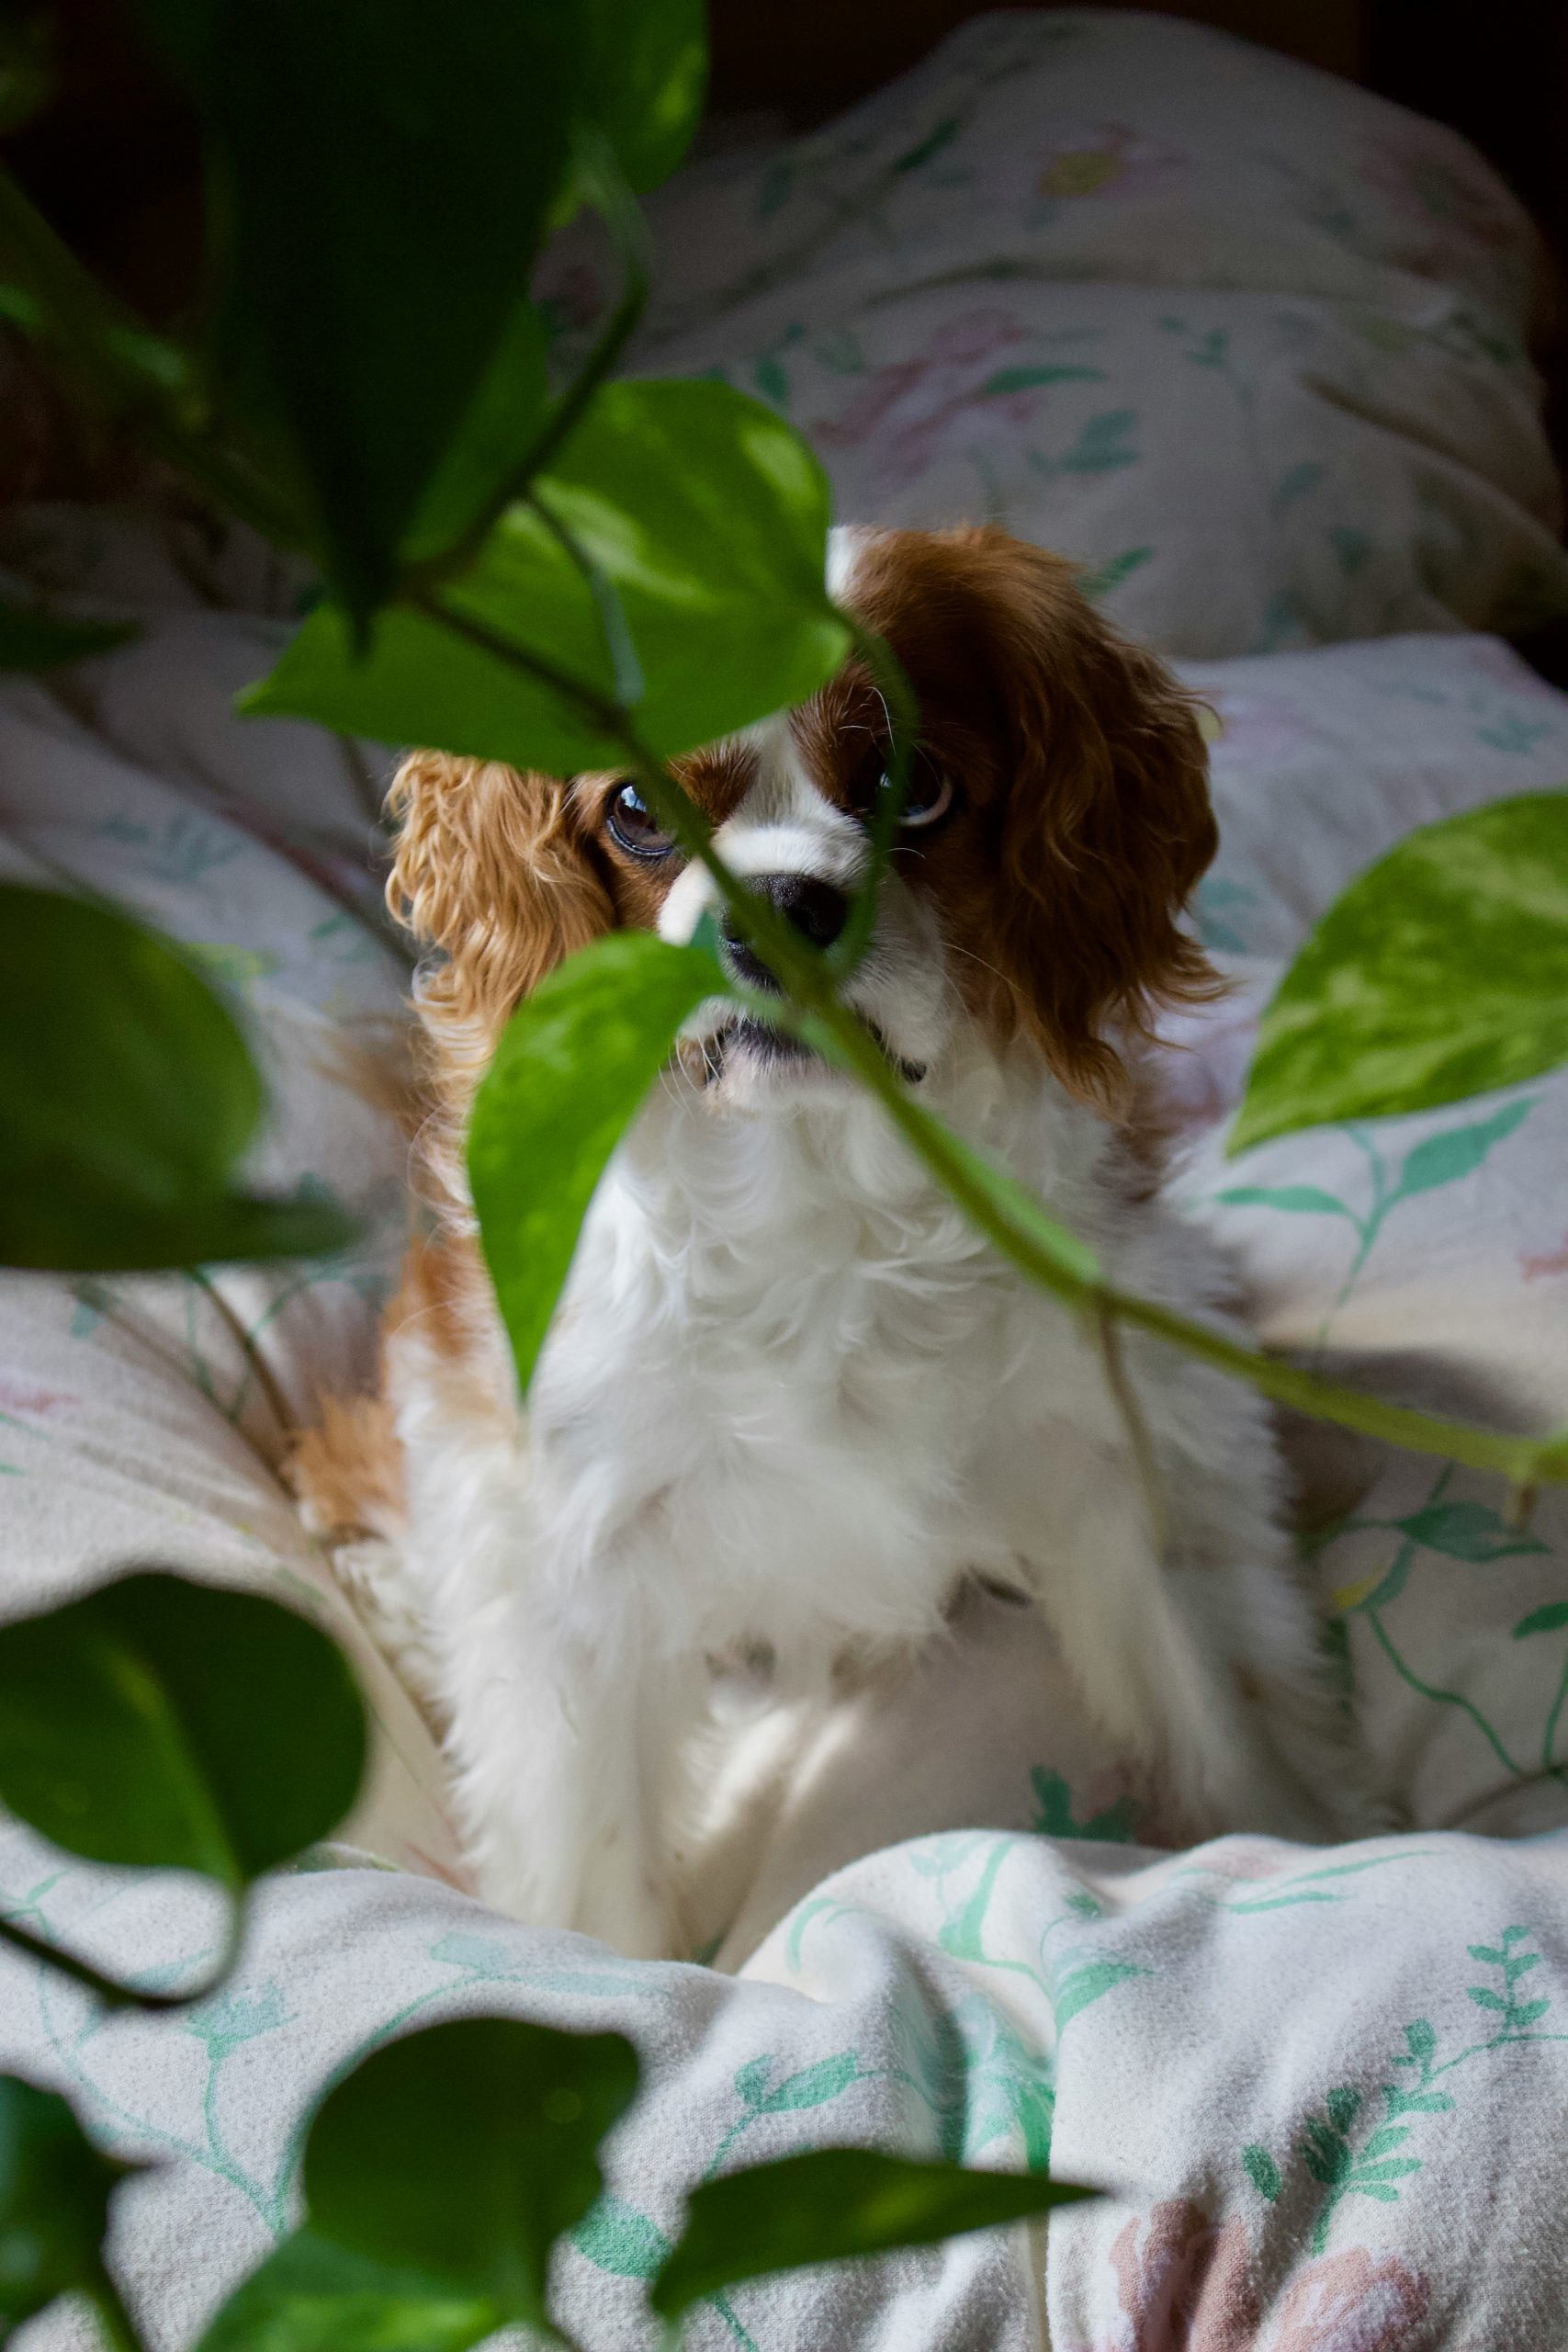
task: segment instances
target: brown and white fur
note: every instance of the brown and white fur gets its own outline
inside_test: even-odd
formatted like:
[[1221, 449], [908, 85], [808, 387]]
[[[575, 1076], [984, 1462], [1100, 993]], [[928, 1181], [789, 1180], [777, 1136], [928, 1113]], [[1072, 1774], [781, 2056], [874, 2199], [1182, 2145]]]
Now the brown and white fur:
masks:
[[[1266, 1408], [1203, 1364], [1129, 1334], [1124, 1358], [1158, 1465], [1164, 1552], [1091, 1335], [998, 1259], [922, 1170], [864, 1092], [718, 1001], [702, 1010], [601, 1186], [525, 1411], [479, 1254], [461, 1159], [467, 1106], [513, 1007], [562, 957], [616, 925], [688, 937], [710, 898], [704, 871], [610, 831], [637, 818], [609, 775], [559, 783], [465, 759], [420, 753], [399, 775], [393, 906], [434, 956], [418, 983], [434, 1108], [424, 1136], [437, 1231], [414, 1249], [387, 1326], [381, 1396], [333, 1408], [299, 1453], [299, 1484], [317, 1526], [359, 1533], [344, 1560], [389, 1626], [443, 1724], [460, 1821], [482, 1892], [532, 1922], [581, 1928], [637, 1954], [680, 1948], [679, 1857], [695, 1810], [716, 1662], [764, 1658], [777, 1702], [824, 1699], [845, 1663], [913, 1657], [973, 1578], [1021, 1591], [1044, 1613], [1109, 1749], [1149, 1771], [1186, 1828], [1323, 1836], [1357, 1812], [1281, 1523], [1281, 1471]], [[1211, 990], [1212, 974], [1178, 917], [1215, 846], [1202, 745], [1190, 704], [1154, 658], [1118, 637], [1078, 595], [1066, 563], [993, 532], [835, 534], [831, 586], [897, 653], [919, 697], [923, 750], [906, 831], [849, 999], [933, 1112], [1007, 1166], [1095, 1250], [1119, 1286], [1223, 1323], [1226, 1275], [1209, 1241], [1171, 1206], [1130, 1125], [1128, 1066], [1160, 1004]], [[730, 865], [820, 935], [863, 868], [886, 731], [881, 699], [853, 661], [804, 707], [674, 763]]]

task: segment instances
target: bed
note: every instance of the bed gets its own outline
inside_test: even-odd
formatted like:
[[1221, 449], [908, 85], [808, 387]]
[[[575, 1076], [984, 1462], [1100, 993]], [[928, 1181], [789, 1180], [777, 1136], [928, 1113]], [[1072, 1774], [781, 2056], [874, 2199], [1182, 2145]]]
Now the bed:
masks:
[[[241, 537], [216, 539], [178, 516], [38, 506], [6, 519], [0, 557], [11, 576], [143, 624], [133, 646], [48, 680], [0, 680], [5, 872], [88, 880], [193, 944], [247, 1008], [275, 1101], [256, 1173], [282, 1188], [327, 1188], [359, 1212], [363, 1239], [335, 1260], [128, 1282], [7, 1276], [0, 1313], [0, 1465], [12, 1613], [142, 1561], [275, 1592], [319, 1614], [353, 1650], [376, 1717], [371, 1779], [342, 1840], [261, 1889], [239, 1972], [178, 2024], [102, 2016], [46, 1972], [0, 1957], [0, 2058], [64, 2088], [118, 2154], [156, 2162], [120, 2195], [113, 2255], [156, 2345], [184, 2345], [296, 2212], [299, 2110], [332, 2069], [403, 2024], [479, 2010], [629, 2032], [651, 2089], [609, 2146], [609, 2191], [558, 2260], [557, 2309], [585, 2346], [652, 2343], [640, 2299], [694, 2182], [731, 2163], [852, 2141], [1093, 2181], [1110, 2195], [1032, 2227], [733, 2290], [688, 2322], [690, 2346], [1087, 2352], [1397, 2352], [1555, 2342], [1567, 2307], [1568, 1508], [1554, 1490], [1519, 1524], [1495, 1481], [1293, 1427], [1303, 1548], [1397, 1833], [1337, 1850], [1235, 1838], [1170, 1853], [1079, 1724], [1050, 1650], [1000, 1601], [976, 1604], [908, 1687], [858, 1702], [803, 1759], [786, 1815], [725, 1925], [716, 1963], [645, 1964], [488, 1912], [468, 1892], [430, 1736], [300, 1527], [277, 1475], [288, 1428], [365, 1374], [403, 1227], [401, 1131], [373, 1075], [401, 1024], [408, 971], [377, 907], [375, 807], [389, 752], [229, 711], [287, 635], [297, 586]], [[1075, 555], [1109, 614], [1168, 653], [1204, 699], [1223, 844], [1195, 916], [1233, 991], [1170, 1029], [1166, 1075], [1190, 1202], [1236, 1250], [1259, 1334], [1390, 1397], [1527, 1430], [1568, 1420], [1568, 1074], [1433, 1113], [1222, 1152], [1261, 1003], [1317, 913], [1412, 825], [1568, 778], [1568, 704], [1505, 640], [1568, 609], [1560, 501], [1531, 352], [1551, 290], [1530, 223], [1463, 141], [1348, 85], [1190, 24], [1088, 8], [976, 18], [913, 73], [818, 131], [695, 164], [653, 200], [660, 290], [630, 364], [642, 374], [723, 373], [806, 426], [853, 519], [995, 519]], [[73, 1864], [14, 1827], [0, 1837], [6, 1912], [152, 1984], [197, 1969], [218, 1932], [199, 1891]], [[546, 278], [563, 351], [594, 308], [600, 256], [564, 240]], [[86, 2329], [62, 2309], [36, 2326], [49, 2352]]]

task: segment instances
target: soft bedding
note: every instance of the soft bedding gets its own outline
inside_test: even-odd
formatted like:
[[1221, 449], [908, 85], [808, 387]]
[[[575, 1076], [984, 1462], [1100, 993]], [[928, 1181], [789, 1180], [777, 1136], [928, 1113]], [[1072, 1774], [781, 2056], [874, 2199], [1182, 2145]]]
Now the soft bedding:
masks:
[[[911, 525], [991, 520], [1082, 559], [1114, 617], [1165, 650], [1218, 657], [1456, 624], [1514, 631], [1568, 608], [1560, 500], [1529, 352], [1556, 300], [1538, 237], [1520, 208], [1461, 139], [1330, 76], [1194, 24], [1120, 11], [1053, 8], [976, 18], [919, 67], [818, 132], [684, 173], [653, 198], [657, 300], [634, 351], [643, 374], [716, 374], [772, 402], [808, 434], [829, 470], [842, 514]], [[546, 284], [568, 338], [603, 297], [609, 266], [582, 230], [562, 243]]]
[[[89, 881], [198, 946], [246, 1010], [275, 1096], [257, 1173], [280, 1185], [327, 1186], [365, 1218], [363, 1242], [333, 1261], [139, 1282], [8, 1277], [0, 1288], [0, 1476], [11, 1614], [138, 1560], [276, 1591], [323, 1615], [353, 1650], [376, 1716], [371, 1780], [341, 1843], [262, 1888], [242, 1967], [221, 1994], [177, 2020], [104, 2019], [50, 1973], [0, 1955], [0, 2060], [68, 2090], [106, 2145], [157, 2166], [121, 2192], [112, 2254], [154, 2345], [180, 2346], [296, 2211], [299, 2112], [332, 2068], [400, 2028], [468, 2008], [632, 2033], [650, 2093], [610, 2148], [610, 2191], [558, 2264], [558, 2313], [586, 2346], [637, 2346], [638, 2298], [699, 2177], [742, 2161], [852, 2140], [1102, 2182], [1107, 2201], [912, 2256], [740, 2289], [693, 2316], [691, 2346], [1081, 2352], [1535, 2352], [1562, 2335], [1568, 2027], [1568, 1510], [1553, 1492], [1517, 1527], [1495, 1481], [1295, 1429], [1303, 1543], [1397, 1834], [1330, 1851], [1241, 1838], [1168, 1854], [1144, 1795], [1106, 1769], [1040, 1629], [998, 1600], [974, 1604], [910, 1685], [864, 1696], [802, 1760], [785, 1819], [726, 1921], [717, 1967], [641, 1965], [489, 1913], [466, 1894], [429, 1735], [309, 1545], [276, 1475], [286, 1425], [364, 1374], [403, 1224], [400, 1133], [383, 1074], [408, 976], [378, 914], [367, 849], [386, 753], [227, 709], [282, 639], [294, 588], [241, 540], [35, 512], [0, 548], [19, 576], [144, 618], [137, 646], [45, 681], [0, 681], [0, 871]], [[1568, 779], [1568, 706], [1494, 638], [1455, 632], [1563, 595], [1552, 480], [1525, 346], [1542, 288], [1529, 227], [1462, 145], [1338, 85], [1185, 25], [1074, 11], [982, 19], [907, 81], [802, 147], [690, 175], [659, 200], [671, 271], [638, 364], [722, 367], [819, 431], [847, 514], [927, 521], [989, 512], [1083, 555], [1117, 617], [1183, 652], [1209, 718], [1223, 846], [1198, 915], [1233, 994], [1171, 1033], [1165, 1069], [1191, 1202], [1235, 1246], [1261, 1333], [1384, 1394], [1522, 1428], [1568, 1420], [1567, 1077], [1401, 1122], [1328, 1129], [1221, 1159], [1258, 1007], [1307, 926], [1344, 882], [1414, 823]], [[217, 1926], [197, 1893], [73, 1865], [15, 1828], [0, 1834], [0, 1903], [111, 1965], [167, 1984], [211, 1956]], [[85, 2337], [62, 2310], [33, 2326], [40, 2352]], [[582, 296], [559, 255], [562, 314]]]

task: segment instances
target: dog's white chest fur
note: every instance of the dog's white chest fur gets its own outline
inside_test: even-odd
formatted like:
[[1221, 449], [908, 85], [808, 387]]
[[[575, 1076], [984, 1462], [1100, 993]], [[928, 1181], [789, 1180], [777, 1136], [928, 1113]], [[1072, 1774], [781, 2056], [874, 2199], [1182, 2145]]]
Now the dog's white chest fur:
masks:
[[[460, 1808], [492, 1899], [646, 1950], [670, 1940], [669, 1829], [690, 1802], [682, 1760], [705, 1714], [712, 1662], [765, 1648], [782, 1692], [823, 1692], [836, 1658], [912, 1651], [932, 1635], [962, 1579], [983, 1575], [1027, 1593], [1045, 1612], [1111, 1747], [1168, 1774], [1173, 1803], [1190, 1821], [1302, 1830], [1321, 1826], [1299, 1776], [1265, 1753], [1238, 1682], [1276, 1696], [1277, 1731], [1313, 1715], [1311, 1627], [1287, 1577], [1272, 1440], [1256, 1400], [1202, 1367], [1149, 1348], [1128, 1350], [1161, 1491], [1151, 1503], [1091, 1334], [998, 1259], [915, 1165], [873, 1105], [845, 1094], [770, 1117], [715, 1120], [697, 1104], [655, 1101], [598, 1194], [525, 1416], [447, 1409], [411, 1340], [396, 1383], [410, 1476], [407, 1560], [440, 1661]], [[1202, 1239], [1156, 1202], [1134, 1203], [1107, 1165], [1107, 1129], [1029, 1074], [1020, 1085], [995, 1065], [943, 1110], [1032, 1183], [1133, 1289], [1204, 1307], [1215, 1272]], [[493, 1393], [504, 1395], [504, 1360], [496, 1334]]]

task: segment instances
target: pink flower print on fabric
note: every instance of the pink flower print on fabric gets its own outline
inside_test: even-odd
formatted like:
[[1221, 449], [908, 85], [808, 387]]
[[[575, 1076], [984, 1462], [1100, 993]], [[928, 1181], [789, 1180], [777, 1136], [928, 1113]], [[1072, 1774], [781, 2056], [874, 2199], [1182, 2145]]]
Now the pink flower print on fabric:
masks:
[[1512, 254], [1518, 275], [1528, 274], [1533, 264], [1517, 219], [1503, 190], [1484, 170], [1416, 124], [1381, 141], [1359, 165], [1359, 177], [1386, 205], [1395, 258], [1413, 272], [1441, 281], [1464, 283], [1479, 266], [1494, 272], [1498, 256]]
[[873, 371], [838, 417], [816, 420], [808, 431], [824, 448], [870, 450], [874, 475], [857, 486], [864, 496], [875, 486], [890, 489], [914, 481], [928, 469], [946, 444], [958, 443], [965, 452], [986, 438], [1011, 442], [1044, 396], [1043, 385], [1016, 383], [1013, 379], [1035, 372], [1007, 364], [1019, 348], [1035, 340], [1010, 314], [998, 309], [983, 309], [946, 321], [931, 337], [923, 352]]
[[1199, 720], [1215, 766], [1235, 765], [1244, 768], [1281, 764], [1315, 740], [1313, 729], [1292, 704], [1261, 695], [1227, 692], [1206, 695]]
[[1393, 2256], [1374, 2256], [1363, 2245], [1315, 2258], [1291, 2279], [1270, 2322], [1263, 2322], [1250, 2273], [1247, 2234], [1238, 2217], [1217, 2226], [1190, 2200], [1172, 2199], [1124, 2225], [1109, 2250], [1120, 2305], [1117, 2322], [1095, 2352], [1418, 2352], [1430, 2298], [1427, 2282]]
[[1367, 2247], [1358, 2246], [1314, 2260], [1291, 2280], [1262, 2352], [1412, 2352], [1426, 2335], [1421, 2326], [1430, 2300], [1427, 2284], [1393, 2256], [1374, 2256]]
[[1128, 2222], [1109, 2250], [1120, 2304], [1119, 2323], [1097, 2352], [1257, 2352], [1259, 2314], [1249, 2275], [1247, 2237], [1242, 2222], [1234, 2218], [1217, 2230], [1200, 2208], [1188, 2200], [1169, 2199], [1157, 2204], [1147, 2217]]
[[1047, 141], [1030, 159], [1031, 194], [1047, 201], [1142, 197], [1168, 190], [1187, 170], [1187, 157], [1121, 123], [1064, 123], [1050, 126]]

